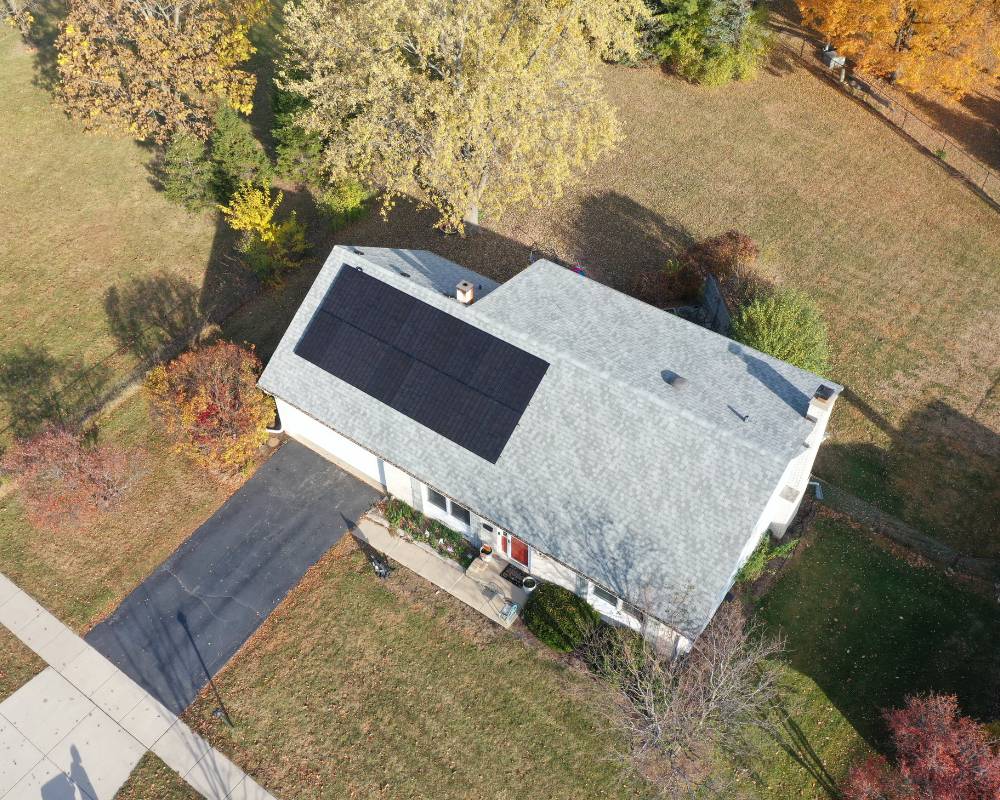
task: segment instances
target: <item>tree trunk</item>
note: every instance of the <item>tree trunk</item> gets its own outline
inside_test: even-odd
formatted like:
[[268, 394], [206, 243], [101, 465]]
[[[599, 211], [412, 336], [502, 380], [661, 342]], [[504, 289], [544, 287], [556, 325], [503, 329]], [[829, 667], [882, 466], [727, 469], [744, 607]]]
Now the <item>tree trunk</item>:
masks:
[[465, 225], [478, 226], [479, 218], [479, 211], [478, 204], [476, 203], [469, 206], [463, 218], [463, 222]]

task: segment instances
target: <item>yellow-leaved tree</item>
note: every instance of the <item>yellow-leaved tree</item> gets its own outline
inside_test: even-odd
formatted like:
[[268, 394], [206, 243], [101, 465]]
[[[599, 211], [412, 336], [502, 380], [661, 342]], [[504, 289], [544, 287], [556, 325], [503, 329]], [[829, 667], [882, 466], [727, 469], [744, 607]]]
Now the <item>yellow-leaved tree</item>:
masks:
[[296, 121], [324, 141], [323, 166], [332, 177], [353, 176], [383, 189], [386, 210], [400, 194], [412, 194], [439, 210], [442, 227], [461, 228], [463, 222], [477, 223], [481, 212], [498, 215], [509, 204], [556, 195], [573, 174], [620, 138], [614, 108], [604, 99], [598, 68], [601, 61], [637, 56], [637, 24], [648, 15], [643, 0], [293, 0], [285, 7], [284, 62], [278, 78], [282, 86], [309, 101]]
[[210, 133], [212, 112], [222, 102], [244, 113], [250, 113], [255, 76], [239, 68], [255, 50], [248, 37], [249, 28], [265, 16], [268, 0], [72, 0], [57, 41], [59, 82], [57, 94], [71, 115], [93, 126], [104, 124], [126, 131], [137, 139], [163, 142], [177, 132], [186, 131], [204, 138]]
[[842, 53], [855, 60], [861, 69], [893, 78], [905, 89], [960, 98], [990, 74], [1000, 76], [1000, 0], [797, 0], [805, 21], [819, 30]]

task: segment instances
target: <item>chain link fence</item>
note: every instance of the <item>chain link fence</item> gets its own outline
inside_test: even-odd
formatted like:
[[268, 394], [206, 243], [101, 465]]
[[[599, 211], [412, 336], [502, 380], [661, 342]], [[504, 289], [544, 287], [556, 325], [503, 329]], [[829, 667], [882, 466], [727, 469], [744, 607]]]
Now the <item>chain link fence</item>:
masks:
[[968, 152], [959, 144], [936, 128], [918, 113], [890, 95], [882, 82], [848, 66], [828, 66], [822, 57], [823, 49], [817, 42], [783, 31], [777, 31], [775, 38], [776, 45], [808, 67], [817, 70], [844, 91], [867, 105], [935, 157], [939, 159], [960, 176], [995, 208], [1000, 211], [1000, 176]]

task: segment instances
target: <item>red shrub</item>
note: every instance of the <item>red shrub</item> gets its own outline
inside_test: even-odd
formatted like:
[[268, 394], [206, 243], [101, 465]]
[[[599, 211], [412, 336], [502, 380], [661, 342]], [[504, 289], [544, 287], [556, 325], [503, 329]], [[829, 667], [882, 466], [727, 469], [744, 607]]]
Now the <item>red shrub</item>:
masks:
[[186, 453], [207, 466], [224, 470], [238, 469], [246, 466], [265, 439], [267, 426], [274, 418], [274, 405], [255, 385], [262, 365], [253, 351], [228, 342], [221, 342], [185, 353], [169, 364], [152, 369], [147, 379], [147, 386], [155, 411], [167, 430], [178, 441], [178, 450]]
[[754, 267], [759, 255], [759, 248], [752, 238], [736, 230], [731, 230], [692, 244], [679, 258], [681, 267], [698, 276], [700, 281], [711, 275], [717, 279], [725, 297], [732, 307], [741, 305], [757, 296], [769, 287], [769, 283], [755, 272]]
[[18, 440], [4, 454], [0, 467], [6, 475], [16, 480], [29, 520], [38, 527], [62, 529], [91, 522], [99, 513], [119, 509], [138, 472], [144, 454], [134, 451], [130, 453], [115, 445], [105, 444], [88, 446], [79, 435], [61, 427], [52, 427], [26, 440]]
[[886, 711], [885, 715], [897, 757], [897, 764], [894, 768], [882, 757], [872, 758], [852, 770], [842, 790], [845, 800], [997, 800], [1000, 796], [1000, 755], [991, 745], [985, 728], [970, 718], [960, 716], [956, 697], [951, 694], [908, 698], [906, 708]]

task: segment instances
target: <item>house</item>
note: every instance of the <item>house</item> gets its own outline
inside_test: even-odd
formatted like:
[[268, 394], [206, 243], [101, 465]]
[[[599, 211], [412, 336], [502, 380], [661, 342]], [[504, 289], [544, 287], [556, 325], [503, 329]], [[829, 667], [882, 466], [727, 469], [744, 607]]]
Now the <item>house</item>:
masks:
[[783, 535], [801, 501], [840, 386], [620, 293], [543, 259], [502, 285], [426, 251], [338, 246], [333, 250], [264, 371], [259, 386], [274, 397], [285, 433], [383, 486], [386, 491], [465, 535], [474, 544], [489, 543], [497, 554], [537, 578], [558, 583], [585, 598], [608, 620], [635, 628], [664, 648], [685, 648], [702, 631], [731, 587], [735, 575], [767, 530]]

